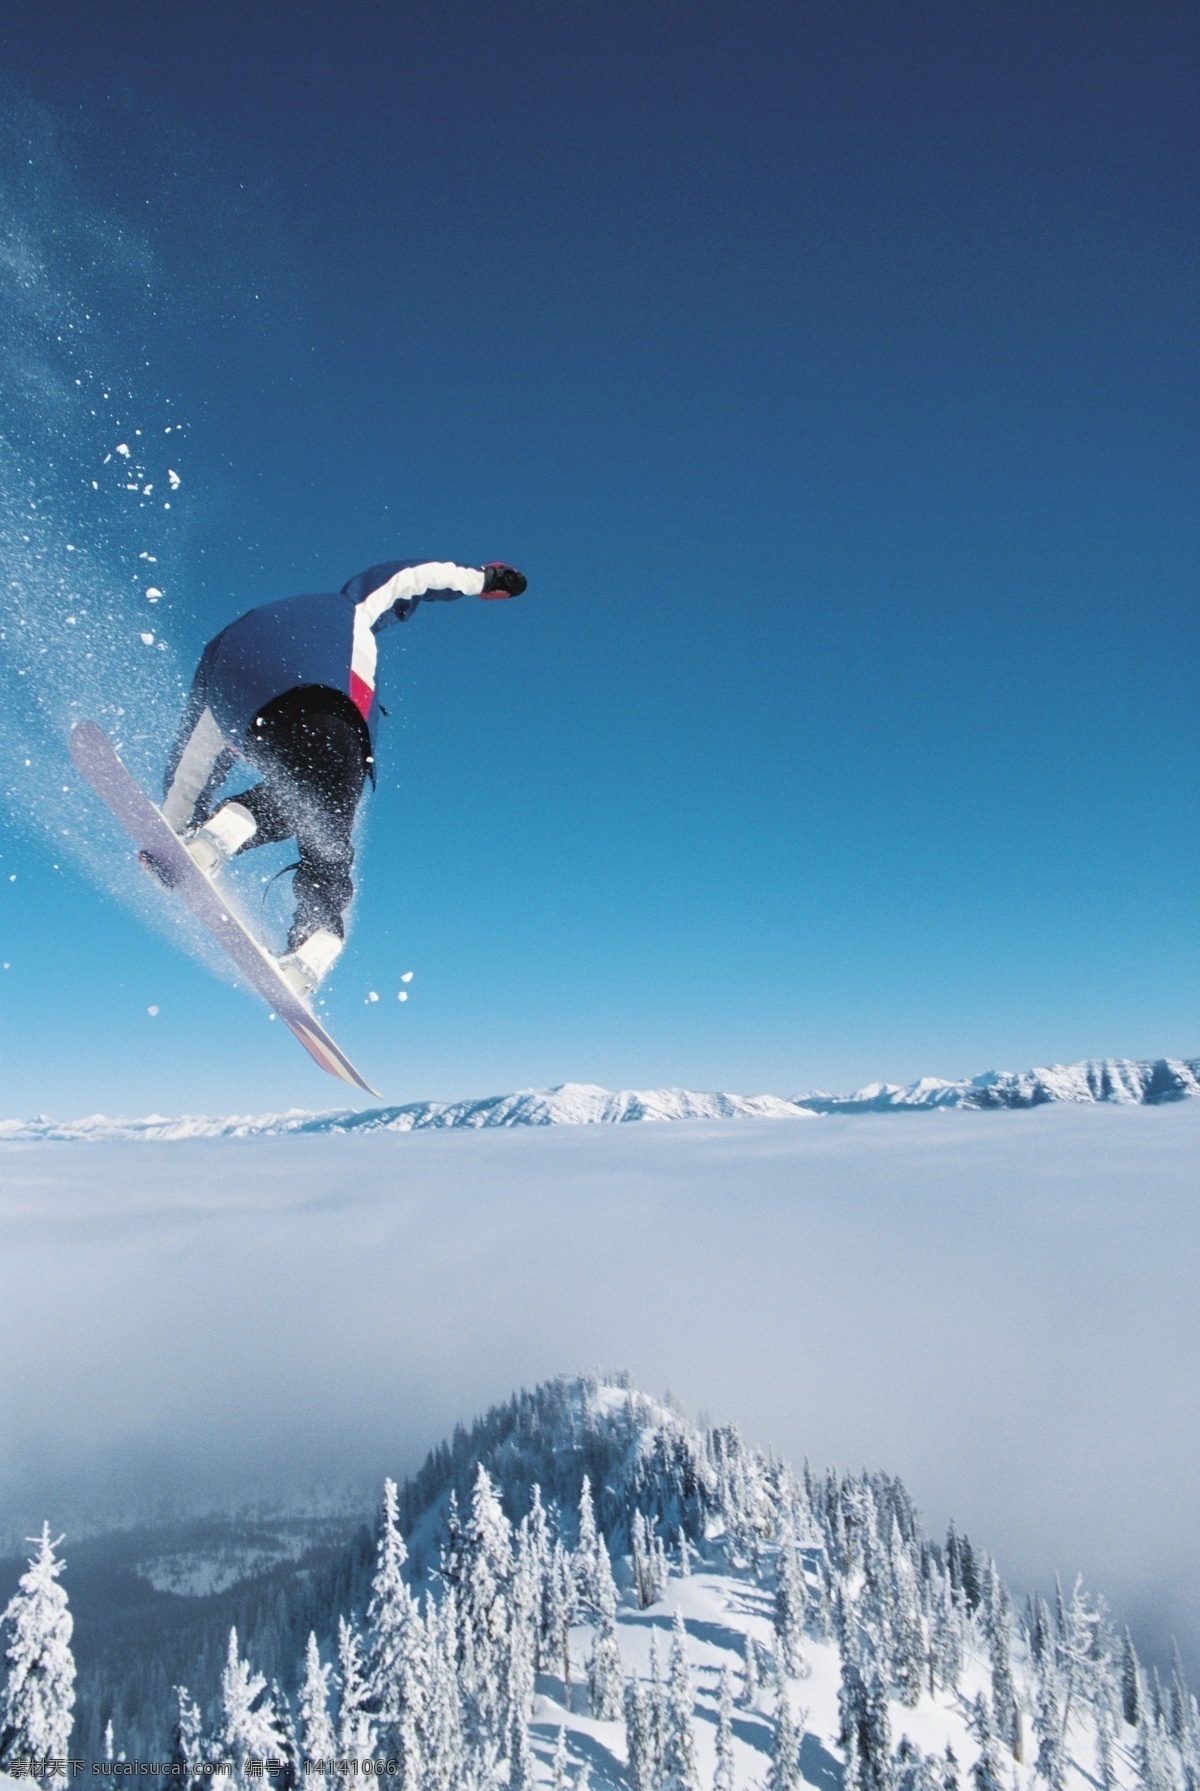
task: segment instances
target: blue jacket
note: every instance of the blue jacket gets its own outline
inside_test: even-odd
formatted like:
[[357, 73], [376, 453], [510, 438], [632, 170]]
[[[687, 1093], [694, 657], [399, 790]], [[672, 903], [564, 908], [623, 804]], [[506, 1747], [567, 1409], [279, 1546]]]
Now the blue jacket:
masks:
[[231, 745], [239, 747], [256, 715], [273, 699], [300, 687], [323, 686], [347, 695], [364, 719], [373, 751], [380, 711], [376, 689], [377, 634], [393, 623], [409, 619], [421, 601], [448, 600], [483, 591], [484, 571], [450, 562], [393, 561], [377, 565], [351, 579], [337, 594], [295, 596], [254, 608], [227, 626], [204, 650], [196, 676], [197, 691]]
[[274, 699], [299, 688], [325, 687], [346, 696], [361, 717], [370, 743], [368, 763], [373, 776], [374, 747], [380, 709], [376, 692], [377, 633], [395, 622], [408, 620], [420, 603], [483, 593], [484, 570], [438, 561], [390, 561], [371, 568], [351, 579], [337, 594], [295, 596], [255, 608], [225, 627], [204, 649], [168, 763], [164, 783], [164, 812], [178, 831], [190, 823], [206, 797], [223, 782], [256, 716]]

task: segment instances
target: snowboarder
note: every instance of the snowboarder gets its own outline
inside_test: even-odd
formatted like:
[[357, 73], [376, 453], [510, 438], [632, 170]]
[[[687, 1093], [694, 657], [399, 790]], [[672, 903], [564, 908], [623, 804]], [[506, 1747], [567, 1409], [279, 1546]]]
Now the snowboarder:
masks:
[[[311, 994], [335, 961], [344, 942], [344, 915], [353, 893], [351, 877], [353, 820], [368, 775], [375, 782], [375, 740], [380, 708], [376, 692], [376, 634], [396, 621], [407, 621], [421, 601], [451, 600], [470, 593], [491, 600], [521, 595], [528, 581], [503, 562], [476, 568], [449, 562], [391, 562], [373, 567], [353, 578], [336, 594], [296, 596], [254, 608], [227, 626], [203, 651], [167, 767], [162, 814], [210, 877], [238, 852], [295, 837], [300, 854], [293, 885], [296, 907], [280, 969], [298, 994]], [[240, 757], [260, 779], [253, 787], [218, 805], [219, 791]]]

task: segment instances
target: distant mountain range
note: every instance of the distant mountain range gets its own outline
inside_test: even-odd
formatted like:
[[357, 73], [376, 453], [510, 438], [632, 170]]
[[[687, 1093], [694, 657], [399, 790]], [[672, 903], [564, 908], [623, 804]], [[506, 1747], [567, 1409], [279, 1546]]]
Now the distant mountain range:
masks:
[[813, 1093], [788, 1099], [772, 1095], [745, 1096], [674, 1089], [612, 1092], [594, 1085], [567, 1083], [548, 1090], [528, 1090], [456, 1103], [423, 1102], [355, 1111], [341, 1109], [317, 1114], [301, 1110], [254, 1116], [153, 1116], [132, 1120], [95, 1115], [70, 1122], [45, 1118], [0, 1120], [0, 1142], [24, 1143], [117, 1140], [166, 1141], [205, 1138], [566, 1125], [737, 1118], [802, 1119], [828, 1114], [912, 1111], [953, 1108], [972, 1110], [1023, 1109], [1054, 1103], [1104, 1103], [1156, 1105], [1200, 1097], [1200, 1060], [1164, 1059], [1151, 1060], [1096, 1059], [1017, 1072], [990, 1071], [965, 1082], [926, 1077], [907, 1086], [875, 1082], [849, 1095]]

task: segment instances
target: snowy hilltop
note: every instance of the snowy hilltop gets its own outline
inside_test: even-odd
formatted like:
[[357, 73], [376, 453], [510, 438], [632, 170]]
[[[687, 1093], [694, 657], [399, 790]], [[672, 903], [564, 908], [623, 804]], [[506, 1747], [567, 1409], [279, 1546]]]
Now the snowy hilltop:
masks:
[[573, 1378], [516, 1397], [437, 1449], [401, 1493], [387, 1481], [377, 1528], [323, 1569], [298, 1563], [289, 1580], [242, 1604], [243, 1628], [204, 1625], [205, 1597], [189, 1599], [187, 1684], [164, 1673], [164, 1641], [141, 1638], [143, 1666], [131, 1674], [114, 1629], [90, 1673], [86, 1710], [77, 1708], [62, 1566], [47, 1531], [6, 1613], [10, 1643], [0, 1767], [48, 1750], [96, 1762], [98, 1777], [165, 1760], [186, 1791], [199, 1791], [219, 1773], [237, 1791], [364, 1775], [388, 1777], [411, 1791], [609, 1787], [642, 1791], [800, 1791], [1181, 1791], [1200, 1774], [1200, 1713], [1177, 1667], [1164, 1687], [1081, 1587], [1016, 1611], [994, 1562], [952, 1527], [943, 1542], [927, 1537], [904, 1486], [885, 1474], [800, 1473], [747, 1447], [734, 1428], [699, 1429], [626, 1385]]
[[218, 1117], [154, 1115], [134, 1120], [96, 1115], [74, 1121], [0, 1119], [0, 1143], [136, 1140], [156, 1142], [204, 1138], [433, 1130], [699, 1120], [806, 1118], [821, 1114], [905, 1111], [957, 1108], [966, 1110], [1025, 1109], [1058, 1102], [1156, 1105], [1200, 1096], [1200, 1060], [1089, 1059], [1073, 1065], [1036, 1068], [1022, 1072], [990, 1071], [965, 1082], [925, 1077], [907, 1086], [875, 1082], [849, 1095], [813, 1093], [788, 1099], [768, 1094], [750, 1096], [671, 1089], [611, 1092], [595, 1085], [566, 1083], [550, 1089], [530, 1090], [452, 1103], [426, 1102], [368, 1109]]

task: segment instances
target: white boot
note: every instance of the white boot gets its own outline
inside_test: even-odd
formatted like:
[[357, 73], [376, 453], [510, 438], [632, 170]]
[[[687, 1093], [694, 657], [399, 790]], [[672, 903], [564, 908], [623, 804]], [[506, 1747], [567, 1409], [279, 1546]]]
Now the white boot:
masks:
[[276, 959], [278, 969], [297, 994], [306, 997], [313, 994], [343, 949], [343, 940], [327, 928], [319, 928], [296, 949]]
[[197, 833], [185, 842], [188, 851], [199, 868], [210, 877], [216, 874], [233, 855], [252, 838], [257, 829], [257, 823], [250, 811], [236, 801], [229, 801], [223, 805]]

